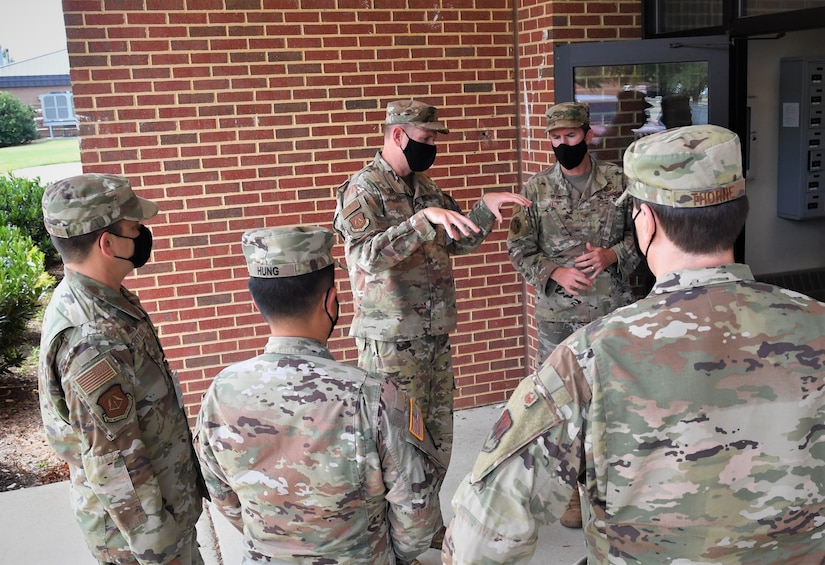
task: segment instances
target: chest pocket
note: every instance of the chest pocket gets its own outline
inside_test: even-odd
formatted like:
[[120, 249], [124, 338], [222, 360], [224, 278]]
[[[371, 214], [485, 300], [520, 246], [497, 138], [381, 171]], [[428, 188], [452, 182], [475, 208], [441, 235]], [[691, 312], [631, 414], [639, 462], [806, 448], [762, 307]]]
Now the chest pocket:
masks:
[[384, 212], [384, 222], [390, 225], [397, 225], [407, 220], [414, 212], [412, 198], [404, 193], [394, 192], [385, 195], [383, 202]]
[[135, 386], [139, 393], [140, 402], [138, 408], [142, 415], [153, 407], [163, 410], [171, 408], [170, 399], [165, 398], [173, 388], [172, 375], [160, 346], [152, 330], [142, 325], [133, 329], [131, 333], [131, 340], [129, 348], [133, 355], [134, 362]]
[[550, 197], [542, 203], [544, 207], [539, 219], [544, 241], [550, 245], [545, 251], [550, 256], [569, 254], [577, 255], [586, 252], [586, 243], [601, 247], [610, 247], [616, 238], [610, 231], [615, 222], [616, 208], [610, 199], [603, 198], [597, 195], [587, 200], [575, 203], [566, 198]]
[[594, 239], [599, 242], [599, 246], [608, 248], [622, 240], [624, 227], [622, 222], [617, 223], [616, 219], [620, 209], [616, 205], [613, 199], [602, 196], [597, 196], [591, 200], [590, 206], [592, 214], [597, 221], [593, 224], [598, 226]]

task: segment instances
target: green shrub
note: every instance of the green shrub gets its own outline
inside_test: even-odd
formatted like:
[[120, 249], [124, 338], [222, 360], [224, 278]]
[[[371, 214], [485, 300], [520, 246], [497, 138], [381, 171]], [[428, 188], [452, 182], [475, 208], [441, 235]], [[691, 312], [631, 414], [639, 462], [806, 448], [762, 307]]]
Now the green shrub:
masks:
[[7, 372], [8, 368], [15, 366], [24, 358], [22, 346], [26, 339], [27, 324], [40, 308], [40, 300], [44, 294], [55, 282], [53, 277], [44, 271], [44, 261], [43, 254], [26, 234], [15, 226], [0, 225], [0, 374]]
[[59, 257], [44, 226], [41, 202], [45, 187], [41, 186], [38, 181], [15, 177], [11, 175], [1, 175], [0, 180], [0, 225], [13, 225], [19, 228], [31, 238], [44, 254], [47, 268], [56, 263]]
[[0, 92], [0, 148], [24, 144], [39, 138], [35, 120], [36, 112], [32, 106], [26, 105], [8, 92]]

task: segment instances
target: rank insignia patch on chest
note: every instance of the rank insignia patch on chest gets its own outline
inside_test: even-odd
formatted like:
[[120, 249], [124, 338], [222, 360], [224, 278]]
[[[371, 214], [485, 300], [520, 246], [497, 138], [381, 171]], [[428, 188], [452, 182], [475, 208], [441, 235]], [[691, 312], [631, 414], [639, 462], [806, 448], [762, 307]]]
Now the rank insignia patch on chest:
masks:
[[124, 392], [120, 384], [114, 384], [98, 397], [97, 403], [103, 411], [103, 417], [106, 422], [111, 423], [125, 419], [129, 414], [134, 403], [133, 396]]

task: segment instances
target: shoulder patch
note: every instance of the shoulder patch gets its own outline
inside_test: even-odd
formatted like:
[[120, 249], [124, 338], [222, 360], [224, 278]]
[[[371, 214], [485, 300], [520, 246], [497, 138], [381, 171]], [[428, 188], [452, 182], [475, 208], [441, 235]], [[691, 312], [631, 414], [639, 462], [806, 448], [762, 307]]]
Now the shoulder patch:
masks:
[[120, 383], [111, 386], [102, 394], [98, 398], [97, 403], [101, 408], [103, 412], [103, 418], [108, 423], [116, 422], [125, 419], [129, 414], [134, 403], [134, 399], [132, 395], [124, 392]]
[[104, 386], [118, 375], [107, 358], [103, 358], [77, 377], [75, 381], [84, 394], [89, 395]]
[[527, 233], [526, 225], [524, 221], [522, 221], [522, 217], [519, 212], [516, 212], [511, 219], [509, 230], [509, 233], [513, 236], [520, 236]]
[[414, 399], [410, 397], [409, 399], [410, 405], [410, 414], [409, 429], [410, 433], [420, 441], [423, 441], [425, 436], [425, 428], [423, 416], [420, 407], [415, 403]]
[[371, 214], [369, 207], [364, 201], [362, 196], [356, 194], [342, 209], [339, 217], [348, 223], [351, 230], [358, 232], [362, 232], [368, 228], [371, 224], [370, 220]]
[[506, 407], [502, 412], [499, 418], [494, 425], [493, 429], [481, 448], [481, 451], [488, 453], [495, 451], [504, 436], [512, 427], [513, 423], [511, 413]]
[[360, 209], [361, 205], [360, 199], [356, 198], [350, 202], [347, 206], [343, 208], [342, 213], [343, 217], [347, 219], [351, 215], [356, 211]]
[[552, 398], [550, 398], [540, 390], [534, 374], [524, 379], [514, 392], [481, 449], [471, 473], [471, 482], [479, 481], [502, 462], [515, 454], [549, 428], [557, 424], [561, 419]]
[[369, 226], [369, 221], [363, 212], [359, 212], [353, 216], [349, 217], [348, 220], [353, 230], [362, 231]]

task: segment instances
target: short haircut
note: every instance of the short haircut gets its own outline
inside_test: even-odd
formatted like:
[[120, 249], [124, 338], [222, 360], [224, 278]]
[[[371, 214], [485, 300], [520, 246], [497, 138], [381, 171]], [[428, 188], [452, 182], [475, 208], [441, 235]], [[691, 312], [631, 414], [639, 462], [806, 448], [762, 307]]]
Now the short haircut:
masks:
[[280, 318], [299, 318], [307, 315], [316, 304], [318, 299], [334, 285], [334, 273], [335, 265], [333, 264], [314, 272], [292, 277], [270, 278], [249, 277], [248, 287], [254, 301], [262, 315], [268, 322]]
[[111, 230], [112, 226], [109, 226], [81, 235], [68, 238], [61, 238], [54, 235], [50, 236], [55, 249], [58, 251], [64, 262], [75, 263], [82, 263], [89, 255], [93, 246], [98, 244], [98, 241], [102, 234]]
[[749, 209], [747, 195], [724, 203], [706, 207], [672, 207], [660, 204], [656, 204], [635, 198], [634, 209], [647, 203], [657, 216], [661, 227], [666, 233], [669, 239], [681, 250], [693, 254], [703, 254], [719, 252], [732, 248], [743, 228]]
[[412, 125], [410, 124], [383, 124], [383, 133], [386, 138], [392, 129], [396, 127], [401, 127], [405, 132], [405, 133], [409, 134], [408, 129], [404, 126]]

